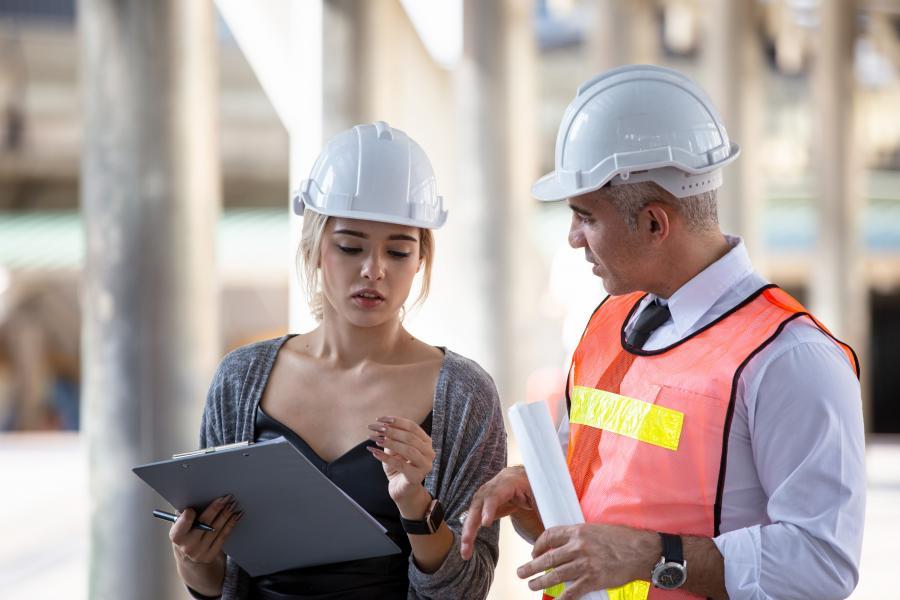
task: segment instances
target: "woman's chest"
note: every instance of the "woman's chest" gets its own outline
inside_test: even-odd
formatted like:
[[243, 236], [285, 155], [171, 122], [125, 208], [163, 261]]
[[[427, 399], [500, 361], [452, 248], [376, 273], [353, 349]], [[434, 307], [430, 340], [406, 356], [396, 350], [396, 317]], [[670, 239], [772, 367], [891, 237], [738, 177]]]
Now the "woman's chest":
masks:
[[368, 426], [384, 416], [400, 416], [421, 424], [432, 410], [434, 399], [434, 379], [430, 382], [414, 375], [387, 377], [344, 377], [322, 372], [313, 377], [295, 378], [285, 377], [277, 378], [274, 372], [260, 403], [266, 413], [294, 431], [325, 461], [331, 462], [369, 438], [370, 431]]

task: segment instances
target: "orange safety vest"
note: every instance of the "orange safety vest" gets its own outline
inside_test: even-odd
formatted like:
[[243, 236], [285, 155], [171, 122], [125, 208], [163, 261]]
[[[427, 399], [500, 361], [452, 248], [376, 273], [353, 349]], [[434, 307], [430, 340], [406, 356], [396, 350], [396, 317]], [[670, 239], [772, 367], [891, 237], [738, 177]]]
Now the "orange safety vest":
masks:
[[[852, 349], [832, 336], [802, 305], [778, 287], [768, 284], [712, 323], [665, 349], [646, 351], [627, 346], [624, 329], [645, 294], [639, 293], [608, 297], [593, 314], [574, 355], [567, 388], [570, 426], [567, 464], [586, 521], [683, 535], [713, 537], [719, 534], [728, 439], [738, 381], [747, 363], [781, 333], [787, 324], [800, 317], [810, 320], [842, 349], [858, 378], [859, 363]], [[611, 600], [672, 600], [698, 597], [683, 590], [663, 591], [641, 580], [608, 591]], [[562, 594], [562, 585], [545, 590], [545, 599]]]

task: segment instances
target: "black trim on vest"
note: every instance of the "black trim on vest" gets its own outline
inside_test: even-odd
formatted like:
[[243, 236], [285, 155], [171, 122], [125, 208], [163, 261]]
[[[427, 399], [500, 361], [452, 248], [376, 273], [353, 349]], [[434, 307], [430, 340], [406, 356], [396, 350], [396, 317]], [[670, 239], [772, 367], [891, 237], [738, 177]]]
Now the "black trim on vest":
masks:
[[653, 356], [665, 353], [686, 342], [716, 325], [751, 302], [768, 289], [777, 288], [778, 286], [774, 284], [768, 284], [763, 286], [751, 294], [745, 299], [728, 311], [710, 323], [687, 336], [664, 348], [656, 350], [644, 350], [634, 347], [626, 342], [625, 329], [641, 302], [648, 294], [646, 294], [637, 301], [629, 312], [621, 327], [620, 341], [623, 349], [628, 352], [640, 356]]
[[722, 448], [720, 467], [714, 511], [714, 536], [720, 535], [721, 512], [725, 478], [728, 446], [738, 385], [739, 381], [744, 369], [750, 361], [779, 336], [788, 323], [806, 315], [806, 313], [796, 313], [791, 315], [782, 322], [771, 336], [764, 341], [743, 360], [736, 370], [732, 381], [732, 385], [726, 417], [723, 429]]
[[716, 536], [720, 535], [721, 512], [726, 471], [728, 445], [737, 391], [738, 383], [745, 367], [758, 354], [777, 338], [789, 323], [799, 318], [809, 317], [814, 326], [842, 347], [848, 348], [853, 356], [855, 373], [859, 378], [860, 370], [859, 360], [853, 348], [838, 339], [822, 328], [812, 317], [810, 313], [804, 311], [792, 314], [782, 322], [773, 334], [743, 360], [736, 371], [732, 382], [732, 386], [723, 434], [722, 452], [715, 505], [714, 506], [714, 531]]
[[[567, 415], [570, 415], [571, 409], [571, 401], [569, 391], [571, 377], [572, 367], [574, 363], [574, 353], [568, 369], [564, 391], [566, 400], [566, 411]], [[579, 340], [579, 344], [583, 340], [592, 320], [601, 307], [607, 302], [612, 295], [607, 295], [598, 305], [591, 314]], [[576, 353], [577, 351], [577, 344], [576, 346]]]

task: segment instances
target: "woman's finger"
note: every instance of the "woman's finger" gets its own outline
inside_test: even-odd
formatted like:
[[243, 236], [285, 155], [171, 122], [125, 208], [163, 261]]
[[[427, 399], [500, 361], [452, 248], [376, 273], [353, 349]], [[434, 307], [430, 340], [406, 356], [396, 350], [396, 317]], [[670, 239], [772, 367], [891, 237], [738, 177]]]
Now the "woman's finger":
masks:
[[378, 425], [392, 427], [413, 434], [426, 443], [431, 444], [431, 438], [418, 424], [411, 420], [401, 417], [389, 416], [379, 417], [378, 422], [374, 425]]
[[424, 455], [419, 449], [412, 445], [390, 438], [375, 437], [375, 442], [381, 447], [390, 451], [390, 454], [398, 456], [407, 461], [417, 468], [431, 467], [433, 460]]
[[411, 469], [411, 465], [397, 455], [393, 455], [372, 446], [366, 446], [367, 450], [377, 459], [391, 468], [409, 477], [409, 472]]
[[178, 517], [175, 522], [171, 527], [169, 533], [169, 538], [172, 544], [182, 546], [190, 542], [192, 537], [199, 541], [203, 531], [192, 529], [196, 514], [193, 509], [187, 507]]
[[222, 550], [223, 546], [231, 532], [244, 515], [244, 512], [234, 512], [228, 519], [221, 528], [221, 530], [217, 528], [217, 532], [221, 531], [210, 546], [207, 552], [207, 556], [209, 560], [213, 560]]
[[391, 426], [385, 426], [384, 431], [373, 431], [369, 437], [380, 436], [405, 443], [416, 448], [426, 457], [430, 454], [434, 454], [431, 439], [427, 437], [423, 439], [415, 433], [407, 431]]
[[211, 526], [211, 524], [222, 510], [234, 499], [230, 494], [225, 496], [218, 498], [209, 504], [200, 515], [198, 518], [198, 522]]

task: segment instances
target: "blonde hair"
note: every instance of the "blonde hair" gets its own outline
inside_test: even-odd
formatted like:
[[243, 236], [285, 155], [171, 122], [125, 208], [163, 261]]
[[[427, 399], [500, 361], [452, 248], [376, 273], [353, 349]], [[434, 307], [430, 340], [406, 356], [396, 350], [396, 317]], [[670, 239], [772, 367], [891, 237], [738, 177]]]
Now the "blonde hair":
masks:
[[[326, 226], [330, 217], [312, 210], [305, 210], [300, 241], [297, 252], [296, 261], [297, 275], [305, 291], [310, 311], [318, 322], [323, 318], [323, 300], [321, 288], [321, 274], [320, 265], [322, 240]], [[419, 258], [424, 262], [420, 290], [411, 308], [416, 307], [426, 299], [430, 290], [430, 283], [435, 247], [433, 233], [430, 229], [419, 228]]]

